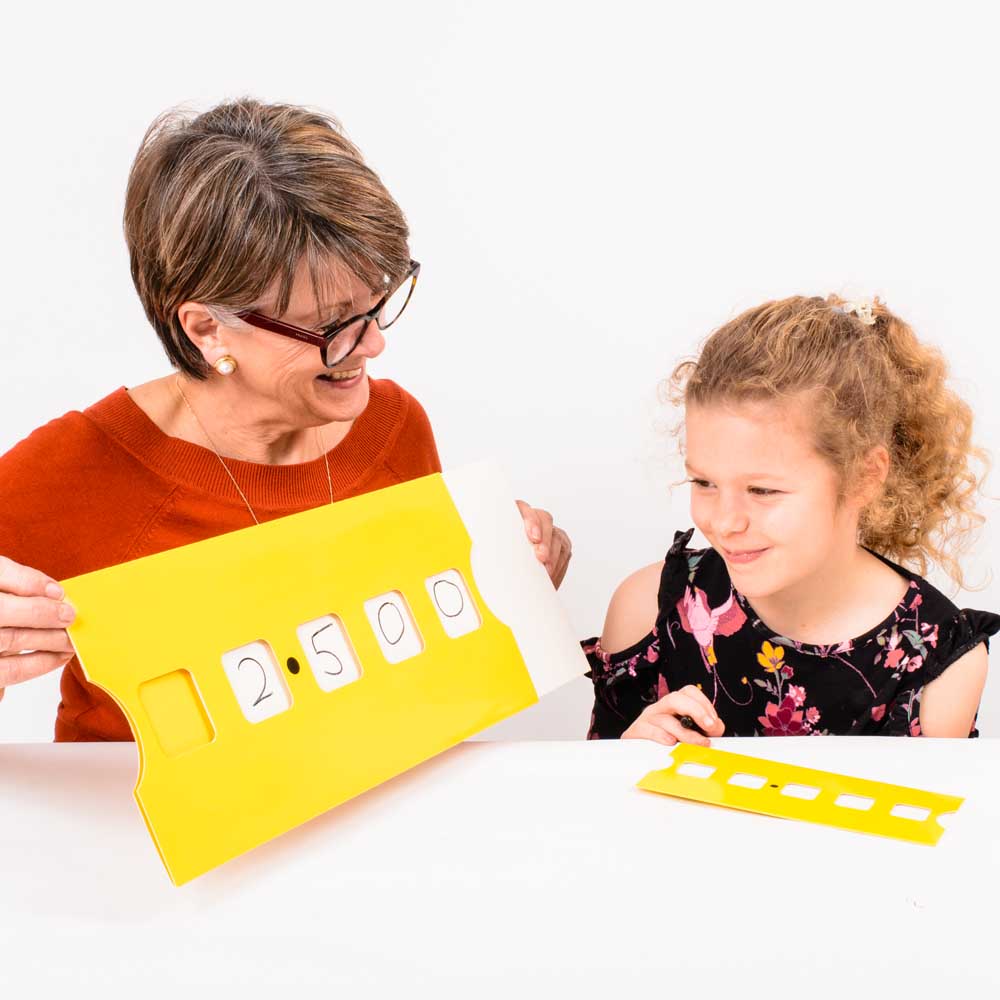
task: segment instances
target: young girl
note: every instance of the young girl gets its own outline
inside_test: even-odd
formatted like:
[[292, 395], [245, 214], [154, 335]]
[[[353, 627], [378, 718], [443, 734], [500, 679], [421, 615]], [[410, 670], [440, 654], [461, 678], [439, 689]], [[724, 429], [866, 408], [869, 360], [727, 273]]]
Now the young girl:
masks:
[[969, 461], [986, 455], [971, 444], [972, 411], [946, 386], [946, 362], [879, 302], [855, 304], [833, 296], [827, 299], [795, 297], [754, 307], [714, 332], [696, 360], [679, 364], [671, 378], [671, 399], [685, 409], [683, 454], [692, 490], [691, 517], [712, 547], [688, 549], [693, 530], [677, 534], [665, 559], [626, 578], [612, 598], [601, 638], [585, 643], [596, 693], [589, 738], [645, 738], [669, 745], [679, 741], [707, 744], [709, 736], [818, 734], [976, 736], [975, 719], [987, 672], [988, 637], [1000, 630], [1000, 616], [958, 608], [920, 575], [934, 559], [960, 587], [964, 580], [956, 557], [983, 519], [973, 508], [978, 481]]

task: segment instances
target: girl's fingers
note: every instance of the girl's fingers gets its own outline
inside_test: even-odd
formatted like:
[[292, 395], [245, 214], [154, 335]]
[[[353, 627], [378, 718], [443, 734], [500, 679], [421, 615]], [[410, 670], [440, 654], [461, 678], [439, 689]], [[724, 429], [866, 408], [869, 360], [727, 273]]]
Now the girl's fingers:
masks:
[[72, 655], [64, 652], [33, 652], [17, 655], [0, 657], [0, 688], [28, 681], [65, 665]]
[[674, 746], [677, 742], [677, 738], [656, 722], [641, 717], [623, 734], [622, 739], [644, 739], [659, 743], [665, 746]]
[[701, 704], [705, 712], [710, 713], [713, 717], [716, 713], [711, 702], [700, 688], [695, 685], [687, 685], [678, 691]]
[[715, 707], [699, 687], [692, 685], [687, 685], [678, 692], [691, 699], [698, 707], [694, 714], [688, 713], [707, 734], [714, 736], [722, 736], [725, 730], [724, 724], [719, 717]]
[[710, 740], [705, 736], [695, 730], [686, 728], [676, 716], [666, 714], [658, 717], [658, 723], [663, 730], [678, 742], [693, 744], [707, 747], [711, 745]]
[[689, 686], [676, 692], [672, 692], [666, 695], [652, 707], [659, 716], [689, 716], [693, 722], [710, 735], [720, 736], [724, 730], [724, 726], [711, 705], [703, 695], [699, 698], [693, 697], [689, 692], [698, 690]]

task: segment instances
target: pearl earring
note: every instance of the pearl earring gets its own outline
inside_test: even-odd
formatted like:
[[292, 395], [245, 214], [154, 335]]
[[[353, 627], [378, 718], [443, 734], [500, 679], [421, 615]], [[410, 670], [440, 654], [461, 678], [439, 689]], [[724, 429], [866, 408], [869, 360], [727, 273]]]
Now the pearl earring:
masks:
[[224, 355], [214, 362], [213, 366], [218, 373], [225, 376], [232, 374], [237, 369], [237, 362], [231, 355]]

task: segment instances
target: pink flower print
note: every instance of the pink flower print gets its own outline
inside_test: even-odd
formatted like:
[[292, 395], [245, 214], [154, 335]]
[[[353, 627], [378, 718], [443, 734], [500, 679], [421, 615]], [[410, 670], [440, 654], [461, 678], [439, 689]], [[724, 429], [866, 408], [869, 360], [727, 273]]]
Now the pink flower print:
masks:
[[911, 720], [910, 725], [910, 735], [913, 737], [921, 736], [921, 729], [919, 719], [918, 717]]
[[660, 675], [657, 681], [657, 686], [656, 697], [658, 701], [670, 692], [664, 677]]
[[901, 662], [904, 658], [905, 654], [903, 649], [896, 648], [891, 650], [886, 654], [885, 665], [886, 669], [895, 669]]
[[816, 707], [809, 707], [806, 712], [806, 719], [811, 725], [815, 725], [819, 721], [821, 714]]
[[781, 668], [781, 674], [783, 678], [787, 679], [791, 679], [794, 675], [794, 669], [790, 664], [784, 663]]
[[906, 667], [907, 672], [914, 672], [923, 664], [923, 657], [918, 654], [907, 660]]
[[657, 662], [659, 658], [659, 653], [658, 648], [654, 645], [650, 645], [645, 652], [645, 659], [651, 663]]
[[780, 705], [769, 703], [765, 709], [765, 715], [758, 717], [758, 721], [763, 725], [765, 731], [764, 735], [800, 735], [804, 734], [803, 711], [796, 711], [796, 704], [792, 696], [785, 696]]
[[922, 595], [918, 592], [914, 597], [909, 606], [909, 610], [913, 610], [919, 607], [922, 603]]
[[804, 687], [800, 686], [790, 685], [788, 689], [788, 695], [793, 698], [796, 706], [801, 707], [804, 703], [806, 699], [806, 691]]
[[880, 722], [883, 718], [885, 714], [886, 706], [883, 704], [872, 707], [871, 711], [871, 717], [873, 721]]
[[727, 601], [714, 610], [709, 604], [705, 592], [699, 588], [687, 587], [684, 595], [677, 605], [682, 627], [695, 637], [705, 657], [707, 666], [714, 666], [717, 662], [713, 646], [713, 640], [716, 635], [729, 636], [738, 631], [746, 621], [746, 616], [736, 601], [732, 590]]

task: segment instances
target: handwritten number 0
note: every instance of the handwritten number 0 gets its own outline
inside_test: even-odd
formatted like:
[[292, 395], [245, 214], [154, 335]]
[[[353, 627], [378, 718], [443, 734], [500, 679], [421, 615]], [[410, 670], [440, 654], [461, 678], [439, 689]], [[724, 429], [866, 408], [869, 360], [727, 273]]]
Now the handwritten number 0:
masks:
[[262, 701], [271, 696], [273, 692], [267, 690], [267, 675], [262, 664], [251, 657], [245, 657], [238, 662], [237, 670], [241, 669], [245, 663], [252, 663], [260, 669], [262, 677], [262, 685], [261, 692], [251, 706], [256, 708]]

